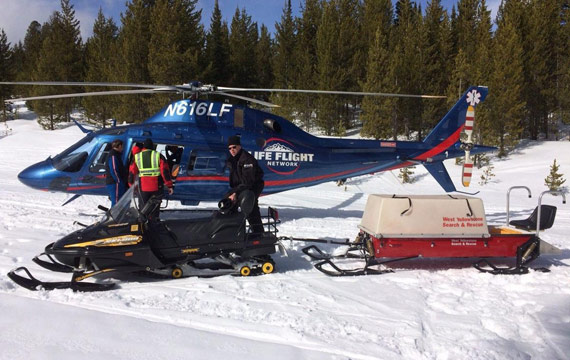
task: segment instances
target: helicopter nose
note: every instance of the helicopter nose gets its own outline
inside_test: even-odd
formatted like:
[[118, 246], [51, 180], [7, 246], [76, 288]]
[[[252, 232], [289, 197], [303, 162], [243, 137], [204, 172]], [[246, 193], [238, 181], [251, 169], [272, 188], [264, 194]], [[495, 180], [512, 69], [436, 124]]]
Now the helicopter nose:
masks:
[[56, 170], [49, 159], [40, 162], [32, 165], [20, 172], [18, 176], [19, 181], [28, 186], [35, 189], [47, 190], [50, 182], [54, 176], [53, 174]]

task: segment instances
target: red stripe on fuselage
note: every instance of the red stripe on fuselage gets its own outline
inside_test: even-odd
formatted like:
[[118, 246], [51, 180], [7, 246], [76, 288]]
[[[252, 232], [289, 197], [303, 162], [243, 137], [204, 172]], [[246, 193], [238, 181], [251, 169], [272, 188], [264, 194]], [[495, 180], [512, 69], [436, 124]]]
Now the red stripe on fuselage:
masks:
[[184, 181], [229, 181], [229, 177], [217, 176], [188, 176], [184, 177], [177, 177], [176, 180], [177, 182]]
[[463, 125], [457, 129], [453, 134], [436, 146], [424, 153], [414, 158], [414, 160], [425, 160], [430, 157], [432, 157], [444, 151], [452, 145], [459, 139], [461, 131], [462, 131], [464, 126]]
[[65, 190], [70, 191], [84, 190], [95, 189], [102, 188], [105, 186], [101, 185], [97, 185], [95, 186], [83, 186], [73, 187], [69, 187]]

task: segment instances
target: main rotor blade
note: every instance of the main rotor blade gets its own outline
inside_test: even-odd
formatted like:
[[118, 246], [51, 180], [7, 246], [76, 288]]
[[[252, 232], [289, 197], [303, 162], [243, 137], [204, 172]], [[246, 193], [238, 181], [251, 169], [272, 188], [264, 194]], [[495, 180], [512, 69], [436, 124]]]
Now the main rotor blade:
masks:
[[336, 91], [316, 90], [288, 89], [275, 89], [253, 88], [241, 88], [221, 87], [217, 87], [218, 90], [227, 91], [254, 92], [278, 92], [301, 93], [326, 94], [343, 95], [370, 96], [402, 97], [415, 98], [424, 98], [429, 99], [446, 98], [446, 96], [432, 95], [423, 95], [405, 94], [387, 93], [365, 92]]
[[113, 87], [133, 87], [153, 89], [158, 88], [165, 88], [171, 86], [165, 85], [150, 85], [146, 84], [124, 83], [116, 83], [94, 82], [64, 82], [56, 81], [52, 82], [48, 81], [31, 81], [27, 82], [0, 82], [0, 85], [27, 85], [50, 86], [90, 86]]
[[[19, 101], [38, 100], [55, 99], [64, 98], [81, 97], [96, 96], [111, 95], [134, 94], [145, 94], [156, 93], [162, 89], [150, 89], [148, 90], [123, 90], [113, 91], [91, 92], [81, 93], [65, 94], [53, 95], [39, 96], [23, 98], [11, 99], [5, 100], [5, 102], [10, 103]], [[169, 89], [164, 91], [170, 91]]]
[[233, 94], [220, 91], [214, 91], [213, 94], [218, 94], [239, 99], [244, 100], [262, 105], [267, 107], [276, 108], [281, 106], [277, 105], [271, 103], [256, 99]]

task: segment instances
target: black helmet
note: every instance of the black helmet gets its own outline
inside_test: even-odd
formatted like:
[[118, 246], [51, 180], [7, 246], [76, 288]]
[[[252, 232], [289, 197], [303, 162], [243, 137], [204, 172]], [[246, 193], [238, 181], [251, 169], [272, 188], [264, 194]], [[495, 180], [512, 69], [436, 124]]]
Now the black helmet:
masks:
[[143, 147], [146, 149], [153, 149], [154, 147], [154, 145], [152, 139], [148, 138], [144, 140]]

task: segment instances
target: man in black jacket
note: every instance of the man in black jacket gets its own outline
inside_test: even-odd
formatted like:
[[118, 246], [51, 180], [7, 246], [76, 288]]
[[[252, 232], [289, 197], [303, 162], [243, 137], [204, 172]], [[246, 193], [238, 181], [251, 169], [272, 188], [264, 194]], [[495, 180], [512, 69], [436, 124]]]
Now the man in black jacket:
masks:
[[255, 203], [252, 212], [247, 218], [253, 233], [260, 233], [264, 231], [261, 219], [260, 210], [258, 204], [258, 199], [264, 187], [263, 175], [263, 171], [259, 166], [257, 160], [250, 154], [241, 147], [240, 137], [236, 135], [228, 138], [228, 147], [230, 154], [227, 160], [227, 165], [230, 171], [229, 183], [231, 188], [228, 193], [228, 197], [232, 202], [236, 202], [240, 192], [246, 190], [252, 190], [255, 195]]

